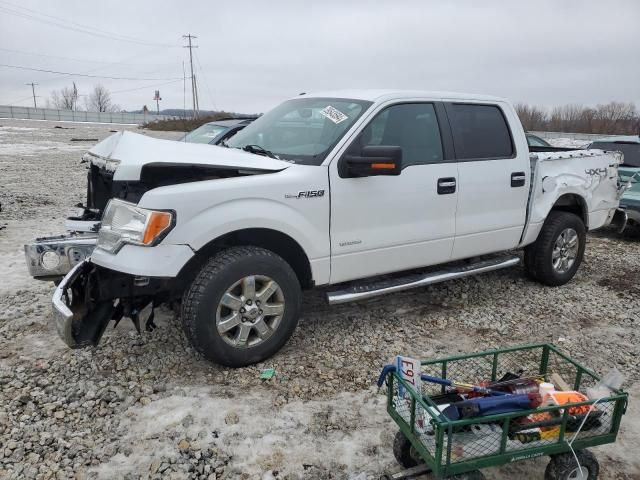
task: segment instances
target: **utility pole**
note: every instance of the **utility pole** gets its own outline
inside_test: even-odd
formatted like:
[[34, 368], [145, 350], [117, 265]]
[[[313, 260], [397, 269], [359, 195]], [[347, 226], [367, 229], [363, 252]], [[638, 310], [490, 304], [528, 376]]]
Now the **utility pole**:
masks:
[[31, 85], [32, 87], [33, 98], [34, 104], [34, 108], [38, 109], [37, 108], [36, 99], [35, 89], [35, 85], [39, 85], [36, 83], [30, 82], [32, 83], [28, 83], [25, 85]]
[[192, 48], [199, 48], [195, 45], [192, 45], [192, 39], [196, 39], [197, 37], [190, 34], [182, 36], [188, 40], [188, 45], [185, 45], [184, 48], [189, 48], [189, 49], [191, 76], [193, 107], [193, 114], [194, 118], [198, 118], [198, 100], [196, 78], [194, 74], [193, 65], [193, 61]]
[[157, 90], [155, 91], [154, 100], [156, 101], [157, 105], [157, 114], [159, 114], [159, 101], [163, 99], [160, 97], [160, 93], [159, 90]]

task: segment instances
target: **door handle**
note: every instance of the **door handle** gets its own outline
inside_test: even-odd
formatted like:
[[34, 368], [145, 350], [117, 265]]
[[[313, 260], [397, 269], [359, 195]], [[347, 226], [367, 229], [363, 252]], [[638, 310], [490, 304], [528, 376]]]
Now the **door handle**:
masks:
[[438, 179], [437, 186], [437, 193], [441, 195], [446, 194], [450, 194], [455, 193], [456, 189], [456, 179], [453, 177], [447, 177]]
[[525, 186], [526, 178], [525, 172], [513, 172], [511, 175], [511, 186], [512, 188]]

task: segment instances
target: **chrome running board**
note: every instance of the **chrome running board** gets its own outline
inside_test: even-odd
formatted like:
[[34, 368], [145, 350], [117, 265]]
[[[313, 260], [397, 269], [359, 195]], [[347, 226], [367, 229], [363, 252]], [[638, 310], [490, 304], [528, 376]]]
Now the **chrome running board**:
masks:
[[477, 274], [515, 266], [519, 264], [520, 260], [519, 256], [503, 256], [460, 266], [451, 267], [430, 273], [422, 274], [412, 274], [404, 277], [359, 284], [348, 288], [327, 293], [328, 304], [333, 305], [362, 300], [400, 291], [420, 287]]

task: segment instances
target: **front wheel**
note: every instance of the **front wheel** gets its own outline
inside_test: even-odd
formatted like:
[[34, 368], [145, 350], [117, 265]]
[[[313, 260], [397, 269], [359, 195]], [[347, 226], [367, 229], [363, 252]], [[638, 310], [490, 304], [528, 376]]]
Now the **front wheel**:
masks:
[[232, 247], [214, 255], [203, 267], [183, 297], [182, 308], [182, 320], [185, 333], [195, 348], [209, 360], [230, 367], [242, 367], [262, 361], [274, 355], [287, 341], [296, 327], [300, 310], [301, 290], [297, 277], [289, 264], [273, 252], [257, 247]]
[[415, 452], [409, 439], [399, 430], [394, 437], [393, 446], [393, 453], [398, 463], [406, 469], [417, 466], [419, 462], [416, 458]]
[[550, 461], [545, 470], [545, 480], [596, 480], [599, 473], [599, 465], [597, 460], [593, 454], [587, 450], [581, 450], [576, 452], [577, 461], [572, 453], [564, 453], [552, 456]]
[[546, 285], [553, 286], [564, 285], [572, 279], [577, 271], [583, 259], [586, 242], [586, 229], [582, 220], [575, 214], [563, 211], [551, 211], [548, 216], [536, 241], [525, 249], [525, 266], [529, 275], [536, 280]]

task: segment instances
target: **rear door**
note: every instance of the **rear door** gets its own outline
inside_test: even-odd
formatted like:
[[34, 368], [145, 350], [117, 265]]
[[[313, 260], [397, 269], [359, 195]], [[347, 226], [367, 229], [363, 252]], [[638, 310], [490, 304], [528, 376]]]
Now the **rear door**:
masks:
[[[455, 232], [455, 218], [457, 195], [456, 181], [457, 169], [453, 156], [450, 137], [442, 138], [450, 132], [441, 126], [442, 121], [446, 122], [442, 105], [432, 102], [405, 102], [380, 106], [370, 120], [354, 138], [338, 160], [331, 163], [329, 172], [331, 189], [331, 283], [338, 282], [445, 262], [450, 259]], [[362, 148], [370, 145], [401, 146], [403, 155], [403, 168], [399, 176], [375, 176], [355, 178], [341, 177], [339, 165], [345, 154], [358, 155]]]
[[510, 249], [518, 245], [525, 223], [530, 178], [529, 151], [524, 148], [516, 149], [516, 145], [526, 145], [523, 132], [517, 132], [522, 138], [515, 139], [509, 126], [510, 122], [518, 122], [512, 109], [505, 105], [472, 103], [445, 103], [458, 166], [458, 201], [456, 217], [456, 235], [451, 259], [457, 259]]

